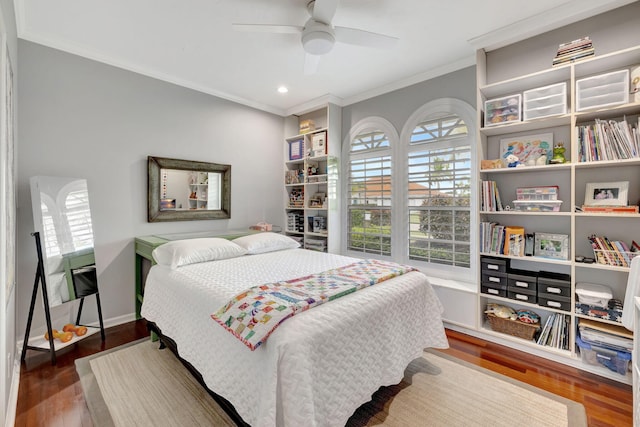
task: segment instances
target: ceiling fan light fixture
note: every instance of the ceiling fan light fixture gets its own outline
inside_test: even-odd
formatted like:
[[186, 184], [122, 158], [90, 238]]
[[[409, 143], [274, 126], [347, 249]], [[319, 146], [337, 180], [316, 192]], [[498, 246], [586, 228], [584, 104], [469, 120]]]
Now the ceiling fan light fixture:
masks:
[[332, 48], [335, 42], [335, 36], [332, 27], [324, 23], [318, 22], [312, 18], [307, 21], [302, 32], [301, 40], [304, 50], [311, 55], [322, 55], [328, 53]]

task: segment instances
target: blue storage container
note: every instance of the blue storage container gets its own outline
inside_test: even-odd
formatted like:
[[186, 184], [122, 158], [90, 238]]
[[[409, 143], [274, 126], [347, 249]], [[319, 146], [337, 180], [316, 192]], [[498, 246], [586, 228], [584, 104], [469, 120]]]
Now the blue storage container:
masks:
[[577, 335], [576, 338], [576, 343], [580, 350], [581, 357], [583, 362], [592, 365], [601, 365], [606, 367], [612, 371], [616, 372], [622, 375], [626, 375], [629, 367], [629, 363], [631, 359], [631, 353], [629, 352], [615, 350], [586, 343]]

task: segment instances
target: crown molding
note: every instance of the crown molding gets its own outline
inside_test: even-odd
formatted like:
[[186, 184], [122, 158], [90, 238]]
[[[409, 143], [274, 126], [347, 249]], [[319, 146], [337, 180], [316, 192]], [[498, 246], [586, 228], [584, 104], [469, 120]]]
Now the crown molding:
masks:
[[343, 99], [334, 95], [330, 94], [325, 94], [325, 95], [312, 99], [304, 103], [297, 105], [286, 110], [286, 116], [295, 115], [302, 115], [326, 106], [327, 104], [331, 103], [336, 105], [342, 107], [344, 103]]

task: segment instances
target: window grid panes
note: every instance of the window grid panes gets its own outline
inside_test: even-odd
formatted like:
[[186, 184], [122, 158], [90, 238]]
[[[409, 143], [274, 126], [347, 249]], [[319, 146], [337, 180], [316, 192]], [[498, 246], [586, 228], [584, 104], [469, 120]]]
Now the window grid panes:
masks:
[[85, 189], [78, 191], [71, 191], [67, 196], [65, 202], [65, 213], [66, 219], [72, 238], [74, 249], [77, 251], [85, 248], [89, 248], [93, 247], [93, 235], [90, 208], [89, 207], [88, 193]]
[[382, 255], [391, 255], [391, 160], [391, 155], [381, 155], [380, 150], [389, 148], [389, 142], [384, 133], [377, 131], [359, 134], [352, 142], [351, 151], [360, 154], [356, 157], [352, 157], [349, 164], [348, 191], [348, 221], [347, 244], [349, 250]]
[[408, 191], [407, 198], [409, 217], [409, 259], [466, 268], [470, 268], [470, 222], [471, 148], [467, 139], [467, 127], [457, 115], [421, 122], [414, 130], [411, 137], [408, 158]]

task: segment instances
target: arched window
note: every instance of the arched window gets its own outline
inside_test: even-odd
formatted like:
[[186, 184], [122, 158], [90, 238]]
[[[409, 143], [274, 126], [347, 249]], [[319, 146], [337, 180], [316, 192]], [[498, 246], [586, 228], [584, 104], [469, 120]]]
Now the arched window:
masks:
[[344, 190], [346, 197], [346, 221], [345, 246], [348, 251], [385, 256], [391, 256], [392, 218], [392, 146], [397, 140], [397, 132], [387, 120], [373, 117], [360, 122], [353, 127], [344, 145], [344, 158], [348, 159], [345, 174], [346, 186]]
[[471, 106], [461, 101], [453, 99], [440, 99], [428, 103], [416, 111], [407, 121], [401, 135], [402, 146], [406, 160], [404, 215], [409, 226], [404, 230], [407, 249], [406, 256], [412, 264], [428, 263], [428, 267], [436, 270], [435, 276], [453, 277], [456, 270], [465, 269], [464, 274], [471, 276], [470, 269], [472, 262], [470, 251], [475, 237], [471, 232], [474, 219], [471, 213], [474, 200], [473, 190], [474, 186], [473, 157], [475, 142], [475, 114]]

